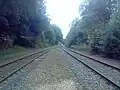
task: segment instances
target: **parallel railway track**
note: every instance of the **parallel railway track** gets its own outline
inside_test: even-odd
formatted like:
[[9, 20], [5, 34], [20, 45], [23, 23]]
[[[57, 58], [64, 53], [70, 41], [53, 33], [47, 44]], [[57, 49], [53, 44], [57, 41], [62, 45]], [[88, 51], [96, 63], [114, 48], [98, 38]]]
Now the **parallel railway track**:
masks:
[[18, 71], [25, 67], [26, 66], [34, 61], [38, 58], [43, 55], [49, 51], [49, 49], [44, 49], [39, 51], [26, 55], [14, 60], [1, 64], [0, 65], [0, 83], [1, 83], [14, 74]]
[[[82, 56], [86, 58], [93, 60], [94, 62], [97, 62], [96, 60], [93, 60], [94, 59], [89, 58], [79, 54], [80, 54], [75, 52], [76, 52], [67, 48], [62, 48], [68, 54], [76, 60], [88, 67], [88, 68], [92, 69], [92, 71], [93, 71], [103, 77], [106, 80], [113, 84], [113, 85], [117, 87], [120, 88], [120, 84], [119, 84], [120, 82], [119, 83], [105, 75], [105, 74], [98, 70], [88, 63], [82, 60], [81, 58], [77, 57], [75, 55], [71, 54], [74, 53], [80, 56]], [[105, 66], [113, 68], [113, 69], [117, 70], [118, 72], [120, 72], [120, 69], [113, 66], [112, 66], [105, 63], [104, 62], [100, 62], [98, 61], [98, 63], [100, 63], [100, 64], [104, 64]], [[114, 75], [113, 77], [115, 77]], [[71, 53], [71, 52], [73, 52]], [[107, 72], [107, 71], [106, 72]]]
[[120, 70], [120, 68], [113, 65], [111, 65], [99, 60], [97, 60], [88, 56], [81, 53], [76, 52], [76, 51], [69, 48], [68, 49], [68, 50], [79, 55], [90, 59], [94, 61], [108, 66], [114, 68], [118, 70]]

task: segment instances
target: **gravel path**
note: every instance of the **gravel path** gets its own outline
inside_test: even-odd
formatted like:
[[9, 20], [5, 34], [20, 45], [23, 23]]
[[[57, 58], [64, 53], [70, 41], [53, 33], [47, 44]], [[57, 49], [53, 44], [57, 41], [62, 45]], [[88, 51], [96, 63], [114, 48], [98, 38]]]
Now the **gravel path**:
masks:
[[119, 90], [110, 83], [108, 82], [88, 68], [81, 63], [72, 58], [60, 49], [55, 49], [45, 55], [37, 59], [36, 60], [36, 61], [30, 64], [23, 69], [18, 72], [12, 76], [2, 83], [0, 85], [0, 90]]

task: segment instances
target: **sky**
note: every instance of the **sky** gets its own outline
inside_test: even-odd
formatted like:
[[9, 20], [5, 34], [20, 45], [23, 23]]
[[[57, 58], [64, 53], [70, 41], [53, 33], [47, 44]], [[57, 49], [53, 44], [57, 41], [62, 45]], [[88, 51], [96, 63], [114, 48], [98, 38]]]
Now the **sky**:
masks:
[[57, 24], [61, 29], [63, 34], [63, 38], [65, 38], [67, 35], [70, 29], [69, 26], [71, 23], [75, 18], [80, 16], [79, 13], [79, 6], [81, 2], [82, 4], [82, 0], [46, 0], [47, 14], [48, 14], [50, 19], [51, 19], [51, 24]]

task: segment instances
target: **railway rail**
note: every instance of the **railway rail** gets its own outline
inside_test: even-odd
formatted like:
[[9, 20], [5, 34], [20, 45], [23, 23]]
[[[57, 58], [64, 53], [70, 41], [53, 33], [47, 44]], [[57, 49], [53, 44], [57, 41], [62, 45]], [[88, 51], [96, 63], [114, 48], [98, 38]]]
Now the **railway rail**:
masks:
[[68, 50], [75, 53], [79, 55], [90, 59], [96, 62], [109, 66], [118, 70], [120, 70], [120, 67], [114, 66], [116, 65], [109, 64], [105, 62], [95, 59], [84, 54], [78, 52], [72, 49], [68, 48], [67, 47]]
[[[75, 59], [83, 64], [94, 71], [96, 73], [103, 77], [103, 78], [111, 83], [117, 87], [120, 88], [120, 77], [117, 82], [114, 78], [116, 78], [116, 76], [111, 75], [113, 74], [109, 75], [105, 74], [105, 73], [109, 72], [107, 71], [104, 73], [103, 74], [102, 70], [96, 68], [97, 66], [97, 64], [104, 65], [107, 69], [109, 67], [112, 69], [110, 70], [115, 70], [119, 73], [120, 73], [120, 69], [113, 66], [107, 64], [103, 62], [99, 62], [99, 60], [97, 63], [97, 61], [90, 58], [84, 56], [68, 48], [62, 48], [65, 52]], [[89, 59], [85, 61], [81, 58], [79, 57], [85, 57], [87, 59]], [[94, 67], [95, 65], [94, 64], [96, 63], [96, 67]]]
[[41, 56], [47, 53], [48, 51], [49, 53], [49, 48], [47, 48], [42, 50], [26, 55], [14, 60], [4, 63], [0, 64], [0, 83], [1, 83], [14, 74], [18, 71], [25, 67], [26, 66], [34, 61]]

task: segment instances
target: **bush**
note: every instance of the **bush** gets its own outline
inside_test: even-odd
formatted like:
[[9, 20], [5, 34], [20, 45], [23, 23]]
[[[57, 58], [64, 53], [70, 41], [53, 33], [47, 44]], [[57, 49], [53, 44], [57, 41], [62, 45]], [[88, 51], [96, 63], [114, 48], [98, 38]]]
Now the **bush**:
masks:
[[110, 30], [106, 37], [105, 41], [104, 42], [104, 51], [105, 55], [109, 56], [107, 57], [117, 58], [118, 59], [119, 58], [120, 60], [120, 29], [118, 28], [115, 27], [117, 26], [113, 27], [112, 28], [111, 26], [112, 30]]

